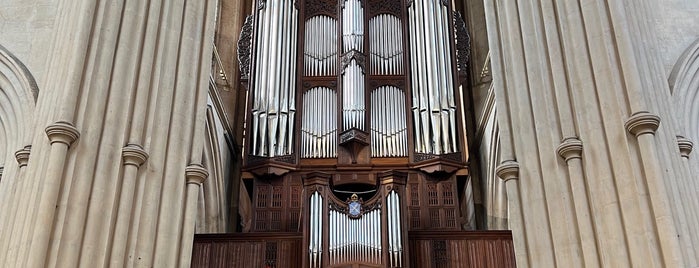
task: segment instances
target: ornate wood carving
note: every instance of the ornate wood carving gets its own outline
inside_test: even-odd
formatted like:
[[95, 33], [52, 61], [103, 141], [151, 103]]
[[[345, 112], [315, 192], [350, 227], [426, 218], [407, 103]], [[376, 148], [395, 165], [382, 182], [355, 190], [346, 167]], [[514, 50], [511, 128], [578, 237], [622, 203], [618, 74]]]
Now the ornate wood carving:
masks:
[[457, 71], [459, 76], [468, 76], [468, 70], [471, 50], [470, 47], [470, 36], [465, 22], [459, 12], [454, 12], [455, 39], [456, 51], [456, 59]]
[[355, 50], [351, 50], [343, 55], [342, 58], [342, 67], [343, 73], [347, 66], [350, 64], [353, 58], [362, 69], [362, 72], [366, 74], [366, 59], [365, 55], [360, 52]]
[[307, 0], [305, 3], [305, 14], [306, 18], [310, 18], [314, 16], [323, 14], [337, 19], [337, 0]]
[[397, 17], [401, 18], [402, 7], [401, 6], [401, 1], [397, 0], [367, 0], [368, 10], [371, 18], [376, 15], [386, 13], [394, 15]]
[[237, 46], [237, 50], [239, 65], [240, 73], [242, 79], [249, 79], [250, 71], [251, 59], [252, 39], [253, 25], [253, 16], [251, 15], [246, 17], [246, 19], [242, 27], [240, 35]]

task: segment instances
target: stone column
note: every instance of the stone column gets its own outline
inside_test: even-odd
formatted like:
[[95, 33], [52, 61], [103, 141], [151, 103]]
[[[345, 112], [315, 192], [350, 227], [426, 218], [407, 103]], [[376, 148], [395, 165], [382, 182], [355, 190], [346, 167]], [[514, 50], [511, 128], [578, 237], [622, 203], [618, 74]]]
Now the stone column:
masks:
[[123, 267], [125, 260], [127, 242], [129, 237], [129, 229], [133, 212], [133, 207], [135, 190], [137, 183], [139, 168], [147, 159], [148, 155], [140, 144], [129, 144], [122, 149], [123, 173], [123, 178], [117, 213], [117, 218], [114, 230], [115, 237], [111, 246], [110, 262], [110, 266], [115, 267]]
[[179, 267], [185, 268], [191, 266], [191, 260], [193, 244], [193, 239], [195, 228], [195, 222], [197, 214], [197, 205], [199, 198], [200, 188], [202, 184], [208, 177], [208, 171], [203, 166], [196, 164], [188, 165], [185, 171], [186, 181], [186, 202], [184, 216], [183, 233], [182, 237], [179, 262]]
[[71, 123], [65, 122], [56, 122], [46, 128], [46, 133], [51, 144], [46, 171], [47, 175], [45, 179], [41, 194], [41, 198], [37, 208], [38, 213], [34, 224], [40, 227], [35, 230], [32, 237], [30, 251], [34, 253], [30, 257], [26, 267], [46, 267], [45, 263], [54, 222], [55, 210], [55, 204], [57, 203], [63, 181], [63, 176], [68, 150], [73, 142], [77, 140], [79, 136], [79, 132]]
[[509, 160], [501, 163], [496, 169], [497, 176], [502, 179], [505, 183], [507, 194], [509, 213], [508, 221], [510, 229], [515, 233], [519, 234], [523, 234], [523, 236], [518, 236], [514, 241], [517, 266], [523, 268], [530, 267], [530, 263], [525, 228], [520, 201], [521, 201], [519, 185], [519, 164], [515, 161]]
[[556, 151], [565, 161], [567, 165], [570, 182], [569, 182], [575, 207], [575, 213], [580, 240], [583, 260], [582, 267], [599, 267], [600, 265], [596, 242], [596, 235], [594, 231], [589, 204], [589, 200], [587, 196], [587, 188], [585, 184], [584, 178], [582, 157], [583, 145], [579, 139], [575, 138], [570, 138], [563, 141]]
[[638, 140], [640, 152], [644, 170], [643, 171], [646, 175], [646, 182], [653, 211], [653, 215], [658, 234], [659, 244], [662, 252], [663, 264], [669, 267], [680, 267], [684, 266], [679, 244], [677, 237], [679, 236], [673, 219], [672, 212], [663, 180], [664, 179], [656, 150], [656, 145], [654, 139], [655, 133], [660, 124], [660, 118], [656, 115], [646, 112], [637, 112], [630, 117], [625, 124], [627, 131], [636, 136]]
[[[664, 74], [658, 72], [655, 50], [643, 40], [652, 40], [653, 30], [644, 19], [648, 19], [647, 0], [627, 1], [485, 0], [485, 6], [499, 126], [501, 126], [503, 159], [516, 159], [519, 165], [517, 206], [520, 211], [523, 229], [512, 224], [516, 253], [526, 252], [527, 258], [517, 258], [519, 266], [526, 260], [526, 265], [534, 267], [664, 267], [681, 267], [685, 265], [677, 235], [696, 235], [679, 231], [678, 226], [688, 223], [684, 214], [686, 197], [676, 193], [675, 180], [662, 177], [675, 178], [680, 157], [669, 153], [676, 150], [673, 124], [661, 125], [655, 134], [639, 134], [637, 138], [627, 132], [627, 119], [642, 111], [652, 111], [664, 116], [669, 111], [667, 82], [663, 84]], [[580, 144], [585, 144], [585, 151], [578, 150]], [[510, 203], [510, 218], [514, 215]]]
[[[179, 262], [183, 225], [193, 223], [184, 221], [186, 187], [182, 172], [189, 163], [201, 163], [204, 139], [204, 124], [212, 54], [217, 1], [154, 0], [128, 1], [59, 0], [56, 29], [48, 56], [46, 80], [38, 96], [34, 117], [36, 121], [31, 143], [32, 155], [25, 172], [26, 183], [11, 203], [23, 209], [13, 223], [7, 258], [0, 259], [0, 267], [102, 267], [110, 265], [148, 267], [174, 267]], [[80, 140], [68, 148], [80, 131]], [[46, 125], [49, 142], [41, 132]], [[145, 158], [147, 152], [147, 165], [139, 166]]]
[[[697, 190], [699, 187], [699, 182], [696, 177], [692, 177], [693, 173], [690, 161], [690, 155], [693, 149], [693, 142], [682, 136], [677, 136], [677, 142], [680, 154], [687, 175], [677, 179], [680, 185], [680, 189], [687, 198], [689, 202], [684, 202], [684, 204], [688, 213], [688, 223], [684, 226], [688, 227], [682, 233], [696, 234], [699, 233], [699, 198]], [[687, 265], [696, 266], [699, 264], [699, 241], [699, 235], [688, 235], [681, 237], [681, 240], [686, 240], [686, 243], [692, 247], [684, 246], [683, 249], [685, 250], [686, 256], [689, 256]]]
[[22, 197], [21, 193], [25, 186], [27, 180], [23, 178], [23, 174], [28, 162], [31, 151], [31, 146], [28, 145], [14, 153], [19, 168], [15, 176], [13, 183], [12, 190], [5, 200], [4, 209], [0, 210], [7, 214], [2, 220], [3, 225], [0, 234], [0, 255], [0, 265], [2, 265], [4, 260], [9, 257], [7, 253], [8, 253], [12, 237], [16, 235], [16, 234], [10, 230], [13, 230], [16, 223], [15, 219], [22, 217], [24, 210], [20, 209], [17, 203], [11, 202]]

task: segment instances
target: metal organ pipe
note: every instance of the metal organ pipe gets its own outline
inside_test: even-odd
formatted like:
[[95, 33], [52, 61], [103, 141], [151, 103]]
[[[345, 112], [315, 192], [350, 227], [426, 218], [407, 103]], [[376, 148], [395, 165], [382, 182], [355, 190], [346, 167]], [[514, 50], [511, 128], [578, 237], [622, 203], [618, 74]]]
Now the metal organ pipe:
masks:
[[445, 154], [457, 152], [456, 106], [454, 96], [454, 82], [452, 68], [450, 18], [447, 6], [443, 4], [441, 0], [426, 0], [424, 1], [416, 1], [408, 8], [408, 17], [410, 21], [410, 35], [411, 55], [413, 62], [411, 69], [412, 78], [413, 104], [411, 108], [415, 125], [415, 149], [417, 153]]
[[327, 158], [336, 156], [337, 134], [337, 101], [335, 91], [329, 88], [323, 87], [317, 87], [309, 90], [303, 95], [304, 112], [302, 117], [301, 134], [302, 150], [301, 157], [306, 158]]
[[371, 119], [372, 157], [404, 157], [408, 155], [407, 136], [407, 127], [405, 115], [405, 94], [399, 88], [391, 86], [383, 86], [372, 91], [371, 98]]
[[330, 251], [328, 255], [330, 264], [335, 265], [360, 261], [370, 263], [377, 264], [381, 263], [381, 238], [380, 230], [381, 226], [380, 213], [380, 209], [376, 208], [370, 211], [365, 212], [360, 218], [350, 218], [345, 210], [343, 212], [330, 208], [329, 217], [329, 232], [330, 242], [329, 246]]
[[402, 232], [401, 228], [400, 207], [399, 197], [395, 191], [391, 191], [386, 198], [387, 206], [387, 212], [389, 251], [389, 259], [391, 267], [402, 267], [402, 241], [401, 237]]
[[264, 8], [258, 11], [256, 39], [255, 71], [252, 78], [254, 97], [252, 105], [251, 148], [251, 155], [270, 157], [292, 154], [293, 126], [295, 111], [293, 102], [295, 98], [296, 76], [295, 72], [296, 30], [298, 11], [293, 4], [293, 0], [268, 0]]
[[[365, 88], [364, 84], [365, 78], [364, 72], [355, 59], [351, 59], [350, 63], [344, 68], [342, 73], [343, 89], [343, 129], [356, 128], [364, 131], [365, 104], [364, 101]], [[350, 53], [353, 51], [363, 53], [364, 27], [363, 23], [364, 19], [364, 12], [359, 0], [347, 0], [342, 11], [343, 13], [343, 53]]]
[[311, 195], [310, 202], [310, 214], [309, 221], [310, 225], [309, 236], [309, 255], [310, 263], [311, 267], [321, 267], [322, 263], [322, 235], [323, 225], [322, 220], [323, 202], [322, 197], [317, 191]]
[[337, 21], [333, 18], [323, 15], [312, 17], [305, 22], [305, 29], [304, 68], [306, 76], [333, 76], [336, 74], [337, 58]]
[[370, 58], [371, 73], [375, 75], [403, 75], [402, 61], [403, 55], [403, 42], [401, 22], [398, 17], [388, 14], [381, 14], [374, 17], [369, 20]]

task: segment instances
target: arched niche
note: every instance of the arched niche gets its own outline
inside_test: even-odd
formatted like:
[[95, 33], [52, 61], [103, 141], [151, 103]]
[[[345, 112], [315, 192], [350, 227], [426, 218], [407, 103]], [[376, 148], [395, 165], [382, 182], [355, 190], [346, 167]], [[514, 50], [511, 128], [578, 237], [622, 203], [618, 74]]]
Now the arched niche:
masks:
[[15, 157], [15, 152], [30, 144], [31, 140], [31, 126], [33, 122], [32, 116], [39, 91], [36, 81], [24, 64], [4, 47], [0, 44], [0, 163], [4, 168], [3, 174], [5, 178], [10, 177], [17, 170], [18, 166]]
[[674, 112], [678, 120], [680, 127], [681, 135], [683, 135], [695, 143], [699, 142], [699, 39], [696, 39], [685, 51], [680, 57], [672, 70], [669, 81], [675, 111]]

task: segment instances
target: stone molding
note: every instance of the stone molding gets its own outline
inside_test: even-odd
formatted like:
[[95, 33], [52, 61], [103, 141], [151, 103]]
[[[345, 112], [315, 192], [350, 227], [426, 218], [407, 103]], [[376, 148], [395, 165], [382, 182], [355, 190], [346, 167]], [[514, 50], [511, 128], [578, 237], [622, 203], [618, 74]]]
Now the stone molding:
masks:
[[79, 132], [71, 123], [63, 121], [59, 121], [48, 126], [45, 131], [51, 143], [51, 144], [58, 143], [62, 143], [70, 147], [72, 143], [78, 139], [80, 135]]
[[147, 160], [149, 156], [147, 152], [143, 148], [141, 145], [135, 144], [127, 144], [122, 150], [122, 157], [125, 165], [131, 165], [139, 167]]
[[645, 111], [635, 113], [626, 121], [625, 126], [626, 130], [637, 137], [644, 134], [654, 134], [660, 124], [660, 117]]
[[689, 156], [691, 153], [693, 149], [693, 142], [686, 138], [682, 136], [677, 136], [677, 141], [681, 156], [685, 158], [689, 158]]
[[510, 180], [518, 180], [519, 178], [519, 165], [516, 161], [512, 160], [508, 160], [503, 162], [496, 168], [496, 172], [497, 176], [501, 178], [504, 182], [506, 182]]
[[18, 163], [20, 168], [27, 166], [31, 151], [31, 145], [28, 145], [23, 148], [19, 150], [15, 153], [16, 160]]
[[574, 138], [568, 138], [564, 139], [562, 143], [558, 147], [556, 151], [558, 155], [565, 159], [566, 162], [573, 159], [581, 159], [582, 157], [583, 145], [581, 141], [577, 138], [573, 137]]
[[208, 176], [208, 172], [202, 165], [198, 164], [190, 164], [185, 168], [186, 182], [188, 184], [195, 184], [200, 185], [206, 180]]

